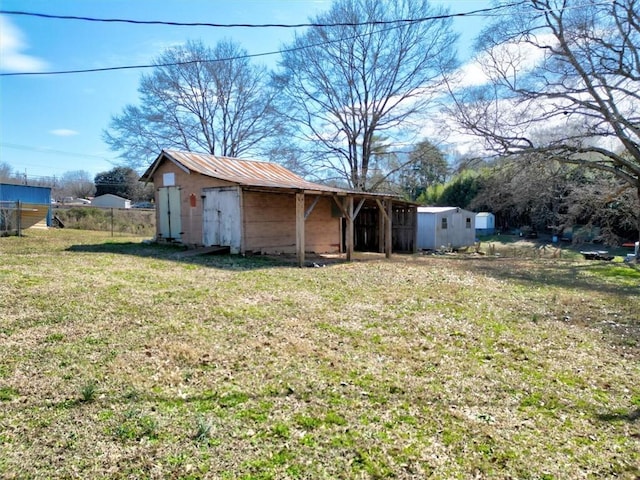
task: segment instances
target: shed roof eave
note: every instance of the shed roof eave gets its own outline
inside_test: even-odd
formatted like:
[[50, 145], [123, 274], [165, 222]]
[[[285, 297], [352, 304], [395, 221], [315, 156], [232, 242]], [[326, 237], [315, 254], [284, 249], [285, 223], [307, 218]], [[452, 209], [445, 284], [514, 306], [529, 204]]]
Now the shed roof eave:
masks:
[[142, 175], [139, 179], [140, 182], [144, 181], [146, 184], [153, 181], [153, 177], [157, 169], [162, 162], [163, 158], [167, 158], [179, 168], [187, 174], [191, 173], [189, 169], [174, 158], [163, 149], [158, 156]]

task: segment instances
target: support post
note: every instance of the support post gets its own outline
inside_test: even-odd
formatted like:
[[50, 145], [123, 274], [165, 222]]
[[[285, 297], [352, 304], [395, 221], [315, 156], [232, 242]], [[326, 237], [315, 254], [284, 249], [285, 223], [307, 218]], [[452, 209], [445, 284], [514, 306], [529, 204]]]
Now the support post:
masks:
[[305, 261], [305, 197], [304, 193], [296, 193], [296, 253], [299, 267], [304, 267]]
[[378, 233], [378, 253], [385, 253], [385, 244], [386, 226], [385, 228], [386, 223], [385, 212], [381, 205], [378, 201], [378, 226], [379, 224]]
[[16, 201], [16, 216], [17, 214], [16, 220], [17, 232], [17, 236], [22, 236], [22, 220], [21, 216], [22, 210], [21, 202], [19, 201], [20, 200]]
[[386, 211], [385, 234], [385, 254], [386, 258], [391, 258], [392, 248], [392, 208], [393, 202], [390, 198], [386, 202]]
[[346, 260], [351, 262], [352, 258], [354, 249], [354, 205], [353, 196], [348, 196], [347, 199], [346, 214], [347, 212], [346, 225]]
[[382, 223], [381, 228], [385, 232], [383, 233], [384, 245], [384, 250], [386, 258], [390, 258], [391, 254], [392, 246], [392, 200], [390, 199], [382, 201], [375, 199], [382, 217], [381, 220]]

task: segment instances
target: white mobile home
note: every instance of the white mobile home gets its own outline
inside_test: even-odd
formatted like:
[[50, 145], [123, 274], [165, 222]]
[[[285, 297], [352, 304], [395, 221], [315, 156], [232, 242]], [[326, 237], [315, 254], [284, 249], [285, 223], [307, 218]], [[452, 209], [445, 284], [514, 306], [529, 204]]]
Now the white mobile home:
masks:
[[456, 207], [418, 207], [418, 217], [417, 248], [424, 250], [435, 250], [443, 247], [455, 249], [469, 246], [475, 244], [475, 213]]
[[129, 200], [113, 194], [104, 194], [94, 198], [90, 205], [100, 207], [107, 208], [122, 208], [126, 209], [131, 208], [131, 201]]
[[495, 214], [488, 212], [480, 212], [475, 215], [475, 230], [478, 235], [493, 235], [495, 232]]

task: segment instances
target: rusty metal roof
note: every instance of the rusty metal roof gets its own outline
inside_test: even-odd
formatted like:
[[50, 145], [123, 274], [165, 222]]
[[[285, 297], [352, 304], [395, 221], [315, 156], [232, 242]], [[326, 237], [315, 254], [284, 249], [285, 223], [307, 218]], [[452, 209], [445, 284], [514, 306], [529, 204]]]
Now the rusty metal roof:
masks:
[[391, 199], [395, 202], [411, 206], [418, 206], [415, 202], [405, 200], [395, 194], [357, 191], [328, 186], [308, 181], [297, 175], [279, 164], [268, 162], [242, 159], [199, 153], [171, 150], [163, 150], [160, 154], [140, 178], [141, 181], [151, 182], [155, 171], [164, 160], [171, 161], [186, 172], [194, 172], [210, 177], [228, 181], [243, 186], [273, 189], [302, 190], [330, 194], [350, 195], [363, 199]]
[[140, 180], [151, 181], [154, 172], [163, 159], [168, 159], [188, 171], [246, 186], [290, 189], [309, 190], [336, 193], [346, 193], [347, 190], [319, 184], [307, 181], [280, 165], [275, 163], [240, 159], [207, 154], [170, 150], [164, 150], [142, 176]]

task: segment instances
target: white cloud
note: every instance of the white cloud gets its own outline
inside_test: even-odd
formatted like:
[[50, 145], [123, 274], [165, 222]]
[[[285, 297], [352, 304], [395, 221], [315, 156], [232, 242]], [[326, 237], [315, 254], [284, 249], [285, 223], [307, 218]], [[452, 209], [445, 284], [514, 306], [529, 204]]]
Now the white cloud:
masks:
[[[485, 85], [491, 82], [492, 77], [503, 75], [517, 77], [522, 76], [534, 69], [544, 59], [545, 53], [544, 49], [526, 42], [509, 42], [492, 48], [490, 52], [482, 52], [461, 67], [456, 73], [456, 81], [454, 88], [472, 87]], [[554, 38], [550, 35], [539, 35], [537, 41], [542, 45], [549, 46], [554, 44]]]
[[55, 130], [50, 130], [49, 133], [53, 135], [66, 137], [67, 136], [72, 136], [80, 134], [77, 131], [69, 129], [53, 129]]
[[39, 58], [22, 53], [28, 46], [24, 39], [24, 34], [5, 17], [0, 16], [0, 71], [17, 72], [21, 72], [25, 71], [32, 72], [37, 72], [44, 71], [48, 64]]

